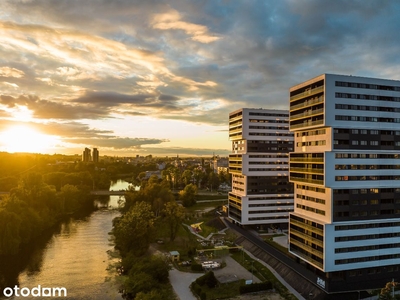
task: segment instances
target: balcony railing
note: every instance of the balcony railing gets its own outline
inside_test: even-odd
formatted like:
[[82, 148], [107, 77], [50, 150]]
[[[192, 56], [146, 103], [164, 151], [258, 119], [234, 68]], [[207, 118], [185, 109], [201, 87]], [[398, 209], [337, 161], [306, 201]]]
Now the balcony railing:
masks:
[[308, 96], [314, 95], [316, 94], [324, 91], [324, 86], [320, 86], [313, 89], [308, 90], [302, 93], [295, 95], [291, 97], [290, 96], [290, 101], [294, 101], [302, 98]]
[[310, 225], [296, 220], [294, 219], [290, 219], [290, 224], [293, 224], [306, 230], [308, 230], [320, 235], [323, 236], [323, 230], [321, 229]]
[[243, 119], [243, 115], [241, 115], [231, 118], [229, 118], [229, 121], [230, 123], [235, 121]]
[[304, 182], [313, 184], [322, 185], [324, 184], [324, 180], [312, 179], [298, 177], [290, 176], [289, 179], [289, 181], [298, 182]]
[[318, 267], [322, 270], [323, 270], [323, 264], [320, 262], [300, 252], [296, 251], [291, 251], [291, 252], [296, 254], [296, 255], [301, 257], [306, 261], [310, 262]]
[[242, 168], [242, 164], [239, 164], [229, 163], [229, 168]]
[[322, 119], [320, 120], [318, 120], [310, 122], [306, 121], [308, 122], [299, 123], [301, 124], [290, 125], [290, 129], [292, 129], [290, 130], [303, 127], [307, 127], [323, 124], [324, 122], [324, 120]]
[[313, 254], [323, 259], [323, 252], [320, 251], [298, 241], [293, 239], [290, 239], [290, 243], [295, 245], [307, 251], [308, 252]]
[[291, 167], [290, 170], [291, 171], [305, 173], [311, 173], [322, 174], [324, 173], [324, 169], [308, 168], [303, 168]]
[[290, 111], [293, 111], [298, 109], [301, 108], [315, 105], [316, 104], [322, 103], [324, 102], [324, 98], [321, 96], [322, 97], [318, 97], [317, 99], [305, 101], [302, 103], [291, 106], [290, 107]]
[[290, 157], [290, 162], [308, 162], [312, 163], [317, 162], [315, 163], [321, 162], [323, 163], [324, 162], [324, 158], [302, 158], [294, 157]]
[[290, 233], [302, 238], [305, 240], [310, 241], [316, 245], [323, 247], [323, 241], [319, 240], [315, 238], [305, 234], [292, 228], [290, 229]]
[[242, 128], [238, 128], [236, 129], [229, 129], [229, 134], [240, 133], [242, 133], [243, 129]]
[[319, 108], [321, 109], [311, 110], [302, 113], [296, 114], [294, 114], [290, 116], [290, 120], [300, 119], [303, 118], [313, 116], [324, 113], [324, 108]]

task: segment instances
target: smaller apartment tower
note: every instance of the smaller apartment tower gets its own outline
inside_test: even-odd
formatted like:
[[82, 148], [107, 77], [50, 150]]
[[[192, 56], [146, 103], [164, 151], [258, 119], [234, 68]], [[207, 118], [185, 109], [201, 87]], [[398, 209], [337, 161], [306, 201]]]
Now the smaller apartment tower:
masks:
[[229, 118], [229, 137], [232, 142], [232, 152], [229, 156], [229, 171], [232, 175], [232, 190], [229, 194], [229, 218], [241, 225], [266, 225], [266, 227], [274, 226], [282, 229], [287, 228], [289, 213], [293, 211], [293, 186], [288, 179], [288, 162], [289, 152], [293, 150], [293, 136], [289, 131], [289, 111], [279, 110], [256, 109], [244, 108], [230, 113]]
[[92, 160], [94, 163], [98, 163], [99, 161], [99, 152], [97, 148], [93, 148], [93, 156]]
[[82, 161], [85, 162], [90, 162], [91, 160], [91, 150], [89, 148], [85, 148], [82, 155]]

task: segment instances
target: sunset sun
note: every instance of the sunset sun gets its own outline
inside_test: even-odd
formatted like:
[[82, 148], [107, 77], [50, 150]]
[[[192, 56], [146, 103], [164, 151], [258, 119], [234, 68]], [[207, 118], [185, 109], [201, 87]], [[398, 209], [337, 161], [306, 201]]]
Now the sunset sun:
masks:
[[0, 133], [0, 150], [8, 152], [23, 152], [40, 153], [45, 152], [56, 145], [57, 139], [55, 137], [43, 134], [36, 130], [27, 126], [20, 125], [18, 126], [14, 126], [7, 129]]

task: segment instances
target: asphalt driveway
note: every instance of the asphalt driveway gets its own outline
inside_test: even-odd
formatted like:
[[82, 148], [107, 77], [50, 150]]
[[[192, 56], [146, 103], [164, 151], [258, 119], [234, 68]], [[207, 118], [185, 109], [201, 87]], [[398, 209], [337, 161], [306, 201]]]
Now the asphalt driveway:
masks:
[[172, 285], [175, 292], [178, 296], [179, 299], [184, 300], [197, 300], [197, 299], [192, 293], [189, 287], [191, 283], [201, 276], [205, 274], [203, 273], [193, 273], [183, 272], [179, 271], [174, 268], [173, 269], [169, 271], [169, 276], [171, 284]]

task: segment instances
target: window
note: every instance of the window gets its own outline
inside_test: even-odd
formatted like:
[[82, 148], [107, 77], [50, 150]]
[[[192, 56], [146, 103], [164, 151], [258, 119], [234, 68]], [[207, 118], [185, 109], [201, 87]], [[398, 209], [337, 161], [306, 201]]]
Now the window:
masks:
[[370, 134], [372, 135], [376, 135], [380, 133], [379, 132], [378, 130], [370, 130]]
[[358, 132], [359, 134], [358, 129], [352, 129], [351, 132], [353, 134], [358, 134]]
[[[360, 145], [367, 145], [367, 141], [360, 141]], [[400, 142], [399, 143], [400, 145]]]
[[359, 145], [359, 141], [357, 140], [352, 140], [351, 143], [353, 145]]
[[370, 145], [373, 146], [378, 146], [379, 144], [379, 142], [377, 141], [370, 141]]

